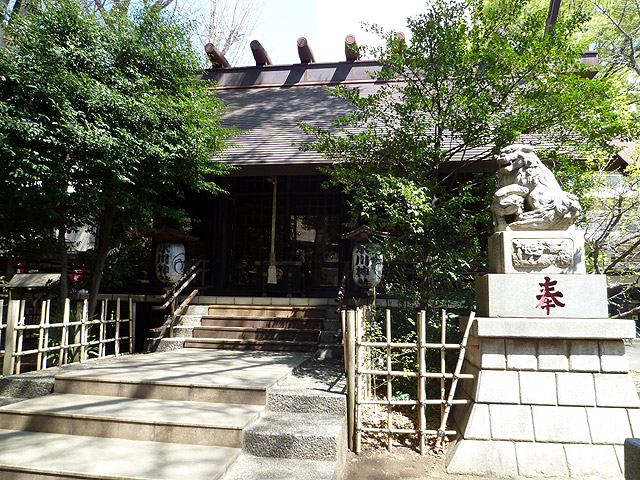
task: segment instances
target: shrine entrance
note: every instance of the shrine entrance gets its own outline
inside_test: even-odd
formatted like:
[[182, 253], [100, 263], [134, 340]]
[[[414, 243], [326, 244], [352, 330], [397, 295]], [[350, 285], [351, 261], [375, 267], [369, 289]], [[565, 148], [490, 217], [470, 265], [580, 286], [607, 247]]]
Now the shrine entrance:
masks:
[[267, 284], [266, 273], [269, 265], [272, 222], [272, 192], [263, 185], [258, 185], [262, 191], [238, 191], [233, 200], [233, 223], [231, 243], [231, 287], [246, 290], [254, 290], [256, 295], [335, 295], [338, 287], [340, 264], [340, 235], [342, 204], [341, 195], [335, 191], [318, 190], [319, 182], [315, 179], [313, 185], [299, 178], [279, 177], [276, 197], [275, 240], [274, 249], [278, 280], [275, 285]]

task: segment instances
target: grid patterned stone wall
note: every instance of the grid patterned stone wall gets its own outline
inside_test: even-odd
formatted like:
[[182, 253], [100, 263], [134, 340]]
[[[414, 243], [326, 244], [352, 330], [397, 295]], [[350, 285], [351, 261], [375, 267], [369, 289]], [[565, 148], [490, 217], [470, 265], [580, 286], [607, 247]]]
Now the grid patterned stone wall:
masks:
[[608, 478], [621, 478], [624, 464], [623, 443], [627, 437], [640, 437], [640, 412], [637, 392], [628, 373], [628, 364], [622, 341], [499, 339], [481, 339], [472, 336], [472, 341], [478, 348], [469, 350], [464, 373], [476, 373], [477, 379], [461, 381], [462, 393], [475, 402], [467, 408], [457, 408], [456, 419], [465, 440], [457, 447], [462, 449], [448, 467], [451, 472], [468, 473], [471, 463], [475, 472], [481, 474], [496, 474], [498, 469], [502, 475], [533, 477], [576, 477], [598, 476]]
[[448, 472], [519, 478], [623, 479], [624, 469], [624, 442], [627, 437], [640, 437], [640, 402], [628, 368], [623, 339], [635, 336], [635, 326], [632, 321], [607, 319], [606, 310], [606, 287], [603, 276], [575, 274], [552, 274], [568, 308], [556, 308], [551, 314], [535, 308], [535, 296], [540, 274], [493, 274], [477, 280], [478, 317], [472, 329], [466, 360], [463, 373], [473, 373], [475, 378], [461, 381], [460, 390], [471, 403], [453, 409], [458, 429], [461, 433], [448, 453]]

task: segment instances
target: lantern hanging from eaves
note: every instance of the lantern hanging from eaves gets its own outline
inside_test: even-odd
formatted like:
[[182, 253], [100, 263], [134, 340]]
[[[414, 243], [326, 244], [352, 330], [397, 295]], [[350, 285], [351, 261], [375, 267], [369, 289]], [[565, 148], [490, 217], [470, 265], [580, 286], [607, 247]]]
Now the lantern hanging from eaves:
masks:
[[355, 284], [362, 288], [372, 288], [379, 284], [382, 278], [383, 263], [384, 259], [382, 253], [380, 244], [376, 243], [375, 240], [387, 237], [389, 233], [373, 231], [366, 226], [361, 226], [356, 229], [341, 236], [344, 239], [350, 240], [353, 246], [352, 251], [351, 273]]
[[167, 242], [162, 242], [158, 244], [156, 251], [156, 273], [159, 280], [165, 283], [173, 283], [179, 280], [184, 273], [185, 257], [185, 248], [184, 244]]
[[383, 256], [381, 250], [380, 245], [376, 243], [358, 243], [353, 247], [352, 260], [352, 273], [354, 281], [360, 288], [369, 288], [374, 287], [379, 284], [382, 278], [383, 262]]
[[186, 252], [185, 243], [197, 241], [197, 237], [189, 236], [169, 227], [163, 226], [152, 237], [158, 242], [155, 253], [155, 268], [157, 279], [164, 283], [175, 283], [182, 277], [185, 271], [186, 257]]

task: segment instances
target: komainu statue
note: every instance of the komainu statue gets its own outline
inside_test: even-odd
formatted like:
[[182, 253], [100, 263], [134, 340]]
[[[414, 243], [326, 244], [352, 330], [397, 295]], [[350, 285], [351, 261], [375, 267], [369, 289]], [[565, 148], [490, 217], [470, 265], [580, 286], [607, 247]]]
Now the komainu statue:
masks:
[[565, 230], [572, 226], [582, 210], [576, 196], [562, 190], [552, 172], [540, 161], [531, 145], [513, 144], [503, 149], [497, 159], [499, 188], [495, 193], [492, 204], [492, 212], [496, 231], [513, 230]]

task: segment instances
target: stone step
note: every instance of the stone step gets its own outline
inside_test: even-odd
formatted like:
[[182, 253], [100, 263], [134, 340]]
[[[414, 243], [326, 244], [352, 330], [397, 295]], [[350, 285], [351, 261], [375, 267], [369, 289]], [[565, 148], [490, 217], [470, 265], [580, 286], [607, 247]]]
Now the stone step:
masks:
[[208, 310], [208, 315], [215, 316], [227, 316], [231, 315], [267, 317], [287, 317], [324, 319], [326, 316], [326, 308], [316, 307], [294, 306], [266, 306], [244, 305], [211, 305]]
[[0, 396], [0, 406], [3, 406], [12, 404], [20, 402], [24, 400], [26, 400], [26, 398], [5, 397]]
[[209, 305], [205, 305], [189, 304], [184, 312], [185, 316], [198, 316], [207, 315], [209, 311]]
[[197, 339], [206, 338], [250, 339], [257, 340], [276, 340], [314, 342], [319, 341], [321, 330], [282, 328], [247, 327], [211, 326], [195, 327], [192, 333], [192, 337]]
[[83, 395], [93, 395], [134, 398], [157, 399], [163, 399], [220, 403], [243, 403], [257, 405], [264, 405], [266, 401], [266, 391], [261, 388], [234, 387], [221, 385], [201, 385], [177, 384], [169, 382], [155, 381], [138, 382], [129, 380], [93, 378], [88, 377], [80, 378], [70, 378], [58, 377], [55, 382], [54, 393], [67, 393]]
[[171, 443], [180, 443], [242, 448], [242, 430], [260, 414], [264, 407], [257, 405], [229, 404], [177, 401], [68, 394], [53, 394], [47, 396], [24, 401], [16, 404], [0, 407], [0, 429], [18, 430], [127, 439]]
[[336, 415], [316, 414], [312, 415], [283, 412], [268, 412], [256, 422], [247, 427], [244, 432], [244, 451], [255, 456], [278, 458], [290, 458], [324, 460], [338, 460], [340, 456], [344, 454], [346, 448], [344, 444], [345, 438], [346, 420], [344, 416]]
[[319, 329], [323, 328], [323, 319], [309, 319], [293, 317], [285, 317], [281, 316], [277, 317], [262, 317], [246, 315], [227, 315], [223, 316], [203, 316], [201, 320], [201, 326], [245, 327], [268, 328], [283, 328], [306, 329]]
[[295, 413], [337, 415], [346, 417], [346, 385], [343, 362], [336, 360], [325, 361], [321, 362], [313, 360], [309, 360], [297, 368], [294, 373], [267, 391], [267, 409], [271, 411]]
[[202, 316], [207, 313], [200, 315], [183, 315], [179, 316], [175, 323], [174, 327], [188, 327], [199, 326], [201, 321]]
[[[339, 472], [337, 472], [338, 462], [329, 460], [313, 460], [259, 457], [247, 454], [241, 453], [225, 475], [222, 480], [263, 480], [267, 478], [271, 480], [330, 480], [341, 477]], [[268, 472], [268, 478], [264, 475]]]
[[332, 319], [328, 318], [324, 320], [324, 328], [327, 330], [333, 330], [335, 331], [342, 330], [342, 323], [340, 319]]
[[194, 328], [199, 327], [199, 325], [197, 325], [192, 326], [178, 326], [174, 327], [174, 339], [175, 337], [182, 338], [192, 338], [193, 336], [193, 332]]
[[191, 348], [119, 359], [107, 365], [57, 375], [54, 389], [55, 393], [72, 393], [86, 395], [115, 396], [134, 398], [150, 398], [186, 401], [200, 401], [218, 403], [239, 403], [264, 405], [266, 401], [266, 390], [287, 376], [293, 368], [308, 358], [307, 354], [292, 352], [238, 352]]
[[211, 480], [220, 478], [240, 453], [239, 448], [176, 444], [48, 433], [0, 430], [0, 479], [38, 480], [50, 479], [63, 480], [93, 479], [125, 480]]
[[144, 353], [158, 353], [167, 352], [184, 348], [185, 337], [180, 337], [176, 336], [172, 338], [167, 337], [157, 338], [146, 338], [144, 344]]
[[275, 387], [268, 392], [267, 405], [268, 410], [273, 411], [296, 413], [314, 413], [334, 415], [346, 415], [346, 398], [344, 394], [330, 394], [322, 391], [314, 392], [306, 390], [283, 388]]
[[263, 340], [216, 338], [191, 338], [185, 340], [185, 348], [217, 349], [232, 350], [247, 350], [280, 351], [307, 352], [311, 352], [317, 350], [318, 342], [313, 342], [274, 340]]
[[342, 344], [342, 334], [337, 331], [333, 330], [329, 330], [325, 329], [322, 332], [320, 339], [320, 343], [325, 344]]

